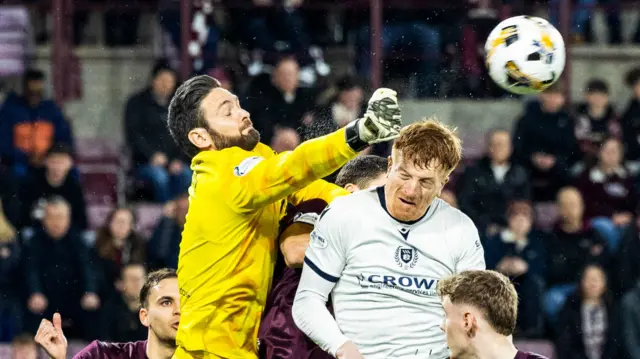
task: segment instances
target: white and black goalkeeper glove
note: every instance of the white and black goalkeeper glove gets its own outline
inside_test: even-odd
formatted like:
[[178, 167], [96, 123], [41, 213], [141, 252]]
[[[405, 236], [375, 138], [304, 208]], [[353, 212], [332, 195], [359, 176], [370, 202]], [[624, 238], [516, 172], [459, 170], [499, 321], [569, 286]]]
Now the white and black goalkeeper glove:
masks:
[[368, 107], [363, 117], [349, 124], [346, 129], [347, 141], [354, 150], [359, 151], [368, 145], [391, 140], [399, 136], [401, 125], [401, 112], [398, 103], [396, 91], [386, 88], [380, 88], [375, 91], [368, 103]]

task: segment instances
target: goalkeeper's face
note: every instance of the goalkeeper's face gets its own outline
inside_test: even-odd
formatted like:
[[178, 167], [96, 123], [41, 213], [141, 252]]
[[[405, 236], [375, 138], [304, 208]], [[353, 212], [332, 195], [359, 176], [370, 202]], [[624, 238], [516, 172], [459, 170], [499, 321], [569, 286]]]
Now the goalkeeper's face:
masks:
[[397, 219], [403, 221], [413, 221], [417, 220], [423, 216], [432, 202], [441, 192], [448, 179], [448, 173], [440, 167], [437, 160], [430, 161], [427, 166], [423, 167], [418, 165], [412, 160], [404, 157], [400, 151], [393, 151], [389, 161], [388, 178], [385, 188], [387, 205], [387, 209], [392, 216]]
[[216, 150], [220, 150], [231, 147], [239, 147], [245, 150], [252, 151], [260, 140], [260, 133], [254, 128], [250, 118], [250, 114], [240, 106], [238, 98], [226, 90], [219, 88], [215, 88], [202, 100], [201, 107], [207, 127], [206, 129], [208, 137], [209, 147]]

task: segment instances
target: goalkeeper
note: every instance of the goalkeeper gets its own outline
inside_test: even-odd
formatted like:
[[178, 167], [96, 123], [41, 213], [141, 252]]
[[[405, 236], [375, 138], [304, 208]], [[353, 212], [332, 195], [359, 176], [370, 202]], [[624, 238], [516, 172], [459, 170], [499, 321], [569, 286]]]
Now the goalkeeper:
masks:
[[366, 112], [362, 118], [331, 134], [305, 142], [293, 151], [276, 154], [267, 146], [259, 143], [260, 134], [253, 128], [249, 113], [240, 107], [237, 97], [222, 88], [217, 80], [208, 76], [197, 76], [180, 85], [170, 104], [168, 124], [172, 137], [186, 154], [192, 158], [193, 179], [190, 189], [190, 207], [182, 236], [178, 267], [178, 278], [181, 297], [181, 320], [176, 340], [177, 348], [174, 358], [257, 358], [257, 337], [260, 321], [270, 287], [277, 250], [278, 225], [289, 203], [294, 205], [315, 198], [330, 202], [334, 198], [346, 193], [343, 189], [318, 179], [331, 174], [368, 145], [396, 138], [402, 124], [395, 91], [379, 88], [371, 98]]

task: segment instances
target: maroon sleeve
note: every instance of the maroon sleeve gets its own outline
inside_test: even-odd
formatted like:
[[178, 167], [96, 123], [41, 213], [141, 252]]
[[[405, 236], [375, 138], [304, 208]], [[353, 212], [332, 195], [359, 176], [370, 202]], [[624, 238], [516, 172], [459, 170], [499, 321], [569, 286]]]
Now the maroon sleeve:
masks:
[[98, 342], [97, 340], [92, 342], [73, 357], [73, 359], [100, 359], [99, 340]]

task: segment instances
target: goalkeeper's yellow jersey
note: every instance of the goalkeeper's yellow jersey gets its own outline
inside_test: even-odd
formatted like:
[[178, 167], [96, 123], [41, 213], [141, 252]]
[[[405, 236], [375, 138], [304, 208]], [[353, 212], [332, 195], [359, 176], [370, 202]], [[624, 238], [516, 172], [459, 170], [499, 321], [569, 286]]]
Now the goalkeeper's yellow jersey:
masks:
[[329, 203], [336, 197], [347, 194], [343, 189], [318, 179], [330, 174], [357, 155], [346, 142], [344, 129], [304, 143], [293, 151], [276, 154], [267, 145], [259, 144], [251, 153], [236, 147], [217, 151], [203, 151], [194, 157], [191, 166], [194, 172], [190, 193], [190, 206], [183, 231], [177, 272], [181, 298], [181, 318], [177, 338], [176, 359], [201, 357], [210, 358], [257, 358], [257, 337], [259, 325], [271, 283], [278, 248], [277, 241], [279, 222], [284, 215], [288, 202], [295, 204], [318, 197]]

